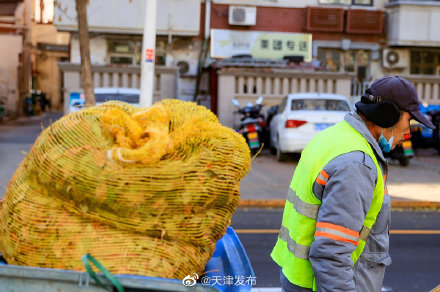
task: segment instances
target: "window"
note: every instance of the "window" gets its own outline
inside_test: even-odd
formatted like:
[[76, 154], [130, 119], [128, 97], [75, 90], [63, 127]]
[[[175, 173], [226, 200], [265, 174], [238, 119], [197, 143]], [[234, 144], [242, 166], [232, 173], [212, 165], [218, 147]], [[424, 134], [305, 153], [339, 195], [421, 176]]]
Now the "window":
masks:
[[[34, 18], [37, 23], [52, 23], [54, 18], [54, 9], [55, 9], [53, 0], [35, 0], [34, 7], [35, 7], [34, 14]], [[8, 1], [11, 2], [19, 2], [17, 1]], [[1, 2], [5, 2], [7, 1], [3, 1]]]
[[133, 63], [133, 58], [131, 57], [110, 57], [110, 63], [113, 64], [121, 64], [132, 65]]
[[372, 6], [373, 4], [373, 0], [319, 0], [319, 4], [330, 4], [349, 5], [357, 5], [368, 6]]
[[299, 110], [313, 110], [334, 111], [350, 111], [349, 105], [345, 101], [341, 100], [325, 99], [292, 99], [291, 109], [292, 111]]
[[277, 113], [282, 113], [284, 111], [287, 104], [287, 98], [289, 97], [284, 97], [278, 109]]
[[[132, 39], [111, 39], [107, 40], [108, 50], [108, 60], [110, 64], [133, 65], [140, 65], [141, 60], [142, 56], [142, 43], [141, 39], [137, 39], [133, 37]], [[159, 36], [156, 38], [155, 65], [165, 65], [166, 57], [166, 51], [167, 41]]]
[[342, 59], [341, 61], [343, 51], [335, 49], [329, 49], [319, 48], [318, 51], [318, 61], [319, 59], [321, 65], [326, 71], [339, 72], [341, 69]]
[[411, 53], [411, 71], [410, 69], [411, 74], [433, 75], [437, 74], [436, 70], [437, 71], [440, 65], [440, 52], [436, 51], [424, 50], [425, 51], [419, 50], [412, 50]]
[[129, 103], [133, 103], [135, 104], [139, 103], [139, 95], [137, 94], [132, 94], [114, 93], [110, 93], [106, 94], [100, 93], [99, 94], [95, 94], [96, 102], [100, 102], [101, 103], [112, 100], [116, 100], [125, 102]]
[[140, 64], [140, 59], [142, 44], [140, 40], [133, 40], [115, 39], [113, 40], [108, 40], [108, 53], [110, 64], [116, 64], [133, 65]]
[[348, 50], [346, 51], [338, 49], [322, 48], [318, 48], [318, 59], [321, 65], [325, 70], [335, 72], [344, 72], [355, 73], [356, 77], [359, 82], [367, 81], [370, 77], [369, 71], [370, 57], [370, 51], [366, 50]]

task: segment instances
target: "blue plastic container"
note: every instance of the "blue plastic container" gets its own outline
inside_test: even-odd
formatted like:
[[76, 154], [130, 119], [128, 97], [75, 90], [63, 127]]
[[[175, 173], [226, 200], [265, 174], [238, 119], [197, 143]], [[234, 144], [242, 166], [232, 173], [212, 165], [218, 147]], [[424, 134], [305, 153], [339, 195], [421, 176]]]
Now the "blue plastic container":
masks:
[[242, 244], [232, 227], [228, 227], [226, 234], [216, 243], [216, 250], [205, 268], [206, 275], [211, 281], [211, 285], [215, 287], [220, 291], [243, 292], [250, 291], [254, 284], [255, 286], [256, 278], [249, 259]]
[[[225, 234], [216, 244], [216, 251], [206, 266], [204, 275], [197, 275], [199, 281], [195, 285], [189, 286], [183, 285], [183, 280], [159, 278], [131, 275], [114, 275], [118, 280], [127, 290], [134, 289], [139, 292], [144, 291], [194, 291], [207, 292], [224, 291], [239, 292], [250, 291], [255, 280], [255, 275], [250, 262], [243, 247], [234, 230], [230, 226]], [[68, 270], [64, 270], [8, 265], [0, 262], [0, 291], [17, 292], [27, 291], [40, 292], [71, 291], [80, 292], [100, 292], [105, 290], [97, 285], [90, 277], [88, 273]], [[113, 286], [102, 274], [97, 274], [98, 278], [109, 288]], [[193, 278], [194, 275], [187, 275]]]

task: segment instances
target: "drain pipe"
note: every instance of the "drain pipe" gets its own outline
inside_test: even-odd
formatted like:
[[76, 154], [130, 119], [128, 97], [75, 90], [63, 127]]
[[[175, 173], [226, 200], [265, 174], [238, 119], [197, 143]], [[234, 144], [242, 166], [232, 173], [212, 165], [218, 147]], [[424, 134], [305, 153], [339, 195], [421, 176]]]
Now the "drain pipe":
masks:
[[200, 83], [201, 79], [202, 69], [204, 65], [204, 62], [206, 59], [207, 50], [208, 46], [208, 42], [210, 38], [210, 21], [211, 5], [211, 1], [209, 0], [205, 0], [205, 17], [204, 38], [202, 48], [199, 58], [198, 68], [197, 73], [196, 85], [193, 97], [193, 101], [196, 102], [197, 100], [197, 96], [199, 91]]
[[210, 0], [206, 0], [205, 3], [205, 28], [204, 33], [205, 39], [209, 39], [210, 37], [210, 20], [211, 2]]

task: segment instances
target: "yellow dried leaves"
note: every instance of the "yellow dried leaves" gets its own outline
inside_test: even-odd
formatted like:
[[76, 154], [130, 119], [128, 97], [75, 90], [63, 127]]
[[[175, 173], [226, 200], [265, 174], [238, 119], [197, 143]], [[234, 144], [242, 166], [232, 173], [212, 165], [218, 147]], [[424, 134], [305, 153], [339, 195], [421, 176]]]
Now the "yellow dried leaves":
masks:
[[151, 107], [141, 109], [119, 102], [107, 102], [101, 106], [84, 109], [63, 118], [44, 130], [13, 176], [0, 210], [0, 251], [11, 264], [82, 270], [81, 257], [84, 253], [91, 253], [112, 272], [176, 278], [182, 278], [190, 273], [201, 272], [212, 254], [217, 240], [223, 235], [239, 202], [239, 183], [250, 168], [249, 149], [242, 137], [230, 129], [222, 126], [214, 114], [205, 108], [192, 103], [175, 100], [165, 100]]
[[139, 110], [130, 115], [122, 110], [117, 108], [110, 109], [104, 112], [103, 117], [103, 124], [112, 134], [115, 138], [115, 145], [108, 153], [108, 157], [113, 160], [128, 163], [138, 163], [147, 164], [156, 162], [161, 159], [163, 155], [169, 152], [172, 148], [172, 141], [169, 135], [169, 129], [170, 119], [168, 113], [162, 105], [158, 104], [149, 108]]

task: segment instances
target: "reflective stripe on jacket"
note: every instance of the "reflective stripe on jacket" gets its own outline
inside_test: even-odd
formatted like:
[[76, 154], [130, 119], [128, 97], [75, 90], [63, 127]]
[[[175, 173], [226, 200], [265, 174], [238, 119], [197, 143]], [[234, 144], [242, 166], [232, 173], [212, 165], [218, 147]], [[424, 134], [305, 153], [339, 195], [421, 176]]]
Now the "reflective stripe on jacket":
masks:
[[[356, 263], [364, 249], [368, 235], [382, 206], [382, 202], [384, 195], [384, 183], [380, 168], [373, 150], [365, 138], [354, 128], [344, 121], [318, 134], [303, 151], [301, 159], [295, 171], [286, 202], [280, 234], [271, 256], [281, 267], [286, 278], [292, 283], [301, 287], [309, 288], [316, 291], [319, 284], [315, 282], [314, 269], [309, 257], [312, 243], [322, 238], [352, 245], [351, 257], [352, 263]], [[316, 182], [325, 189], [327, 184], [332, 182], [328, 173], [324, 171], [324, 167], [332, 160], [341, 155], [353, 152], [365, 153], [374, 163], [376, 182], [373, 194], [366, 212], [362, 217], [363, 225], [356, 229], [352, 229], [319, 218], [321, 204], [326, 203], [321, 201], [322, 197], [316, 197], [313, 190]], [[351, 214], [358, 217], [363, 214]], [[346, 183], [356, 183], [354, 180]], [[362, 180], [362, 176], [357, 179]]]

